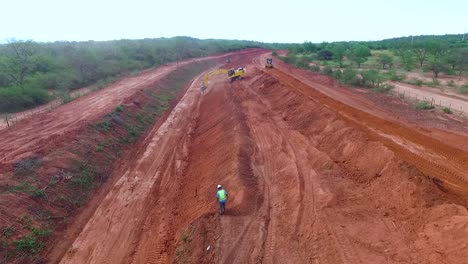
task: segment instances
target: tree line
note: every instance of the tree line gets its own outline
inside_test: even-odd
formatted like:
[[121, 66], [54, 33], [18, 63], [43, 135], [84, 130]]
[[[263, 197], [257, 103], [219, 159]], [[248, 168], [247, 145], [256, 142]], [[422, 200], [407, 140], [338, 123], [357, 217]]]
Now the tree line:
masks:
[[261, 43], [250, 41], [224, 40], [202, 40], [186, 37], [151, 39], [103, 41], [38, 43], [33, 41], [21, 41], [11, 40], [6, 44], [0, 45], [0, 113], [16, 112], [46, 103], [57, 95], [67, 95], [70, 90], [87, 86], [114, 77], [124, 76], [137, 71], [166, 64], [174, 61], [255, 47], [260, 47]]
[[[315, 43], [307, 42], [300, 44], [289, 44], [285, 46], [289, 51], [289, 55], [282, 59], [297, 66], [319, 71], [320, 67], [310, 64], [318, 61], [322, 65], [326, 65], [324, 72], [346, 82], [343, 76], [352, 76], [360, 72], [364, 73], [357, 77], [349, 78], [354, 83], [347, 83], [353, 85], [357, 82], [365, 83], [365, 77], [369, 76], [373, 80], [378, 79], [377, 83], [382, 83], [386, 76], [378, 76], [377, 68], [365, 71], [360, 67], [371, 58], [373, 52], [378, 54], [372, 63], [378, 64], [381, 70], [391, 70], [395, 68], [407, 71], [418, 70], [432, 72], [435, 81], [441, 73], [462, 76], [468, 69], [468, 40], [462, 35], [446, 35], [444, 36], [424, 36], [396, 38], [379, 41], [359, 42], [351, 42]], [[395, 76], [389, 78], [397, 78]]]

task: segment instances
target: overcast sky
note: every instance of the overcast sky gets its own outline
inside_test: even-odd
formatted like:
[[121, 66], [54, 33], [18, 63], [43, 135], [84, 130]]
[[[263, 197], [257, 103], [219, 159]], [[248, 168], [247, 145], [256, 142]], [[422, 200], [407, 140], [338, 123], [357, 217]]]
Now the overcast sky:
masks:
[[317, 42], [346, 40], [378, 40], [395, 37], [417, 35], [461, 34], [468, 29], [468, 0], [342, 0], [285, 0], [281, 1], [271, 0], [185, 0], [75, 0], [0, 0], [0, 41], [5, 42], [7, 38], [30, 39], [43, 42], [61, 40], [73, 41], [154, 38], [160, 37], [189, 36], [203, 39], [210, 38], [254, 40], [264, 42], [300, 42], [308, 41]]

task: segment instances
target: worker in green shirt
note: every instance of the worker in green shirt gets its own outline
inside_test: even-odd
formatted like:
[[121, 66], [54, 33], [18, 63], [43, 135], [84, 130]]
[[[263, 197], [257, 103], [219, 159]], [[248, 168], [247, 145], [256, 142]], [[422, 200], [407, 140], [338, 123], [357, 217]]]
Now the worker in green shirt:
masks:
[[218, 190], [216, 196], [219, 203], [220, 210], [220, 214], [223, 215], [225, 212], [225, 207], [228, 194], [227, 191], [224, 190], [220, 184], [217, 187]]

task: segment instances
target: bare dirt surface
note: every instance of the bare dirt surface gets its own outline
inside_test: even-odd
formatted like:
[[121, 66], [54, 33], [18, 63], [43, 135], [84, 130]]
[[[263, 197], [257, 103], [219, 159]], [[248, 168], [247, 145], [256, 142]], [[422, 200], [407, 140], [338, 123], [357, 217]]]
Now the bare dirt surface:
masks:
[[[265, 54], [246, 53], [228, 67], [247, 66], [248, 74], [240, 81], [229, 83], [224, 76], [214, 76], [206, 93], [200, 94], [202, 75], [194, 81], [163, 124], [153, 129], [122, 167], [121, 175], [62, 258], [50, 261], [64, 263], [468, 263], [468, 210], [468, 156], [466, 131], [451, 132], [450, 119], [444, 131], [419, 123], [411, 124], [370, 100], [366, 94], [339, 87], [327, 77], [298, 70], [280, 63], [267, 70], [263, 68]], [[214, 188], [220, 182], [229, 192], [226, 216], [218, 216]]]

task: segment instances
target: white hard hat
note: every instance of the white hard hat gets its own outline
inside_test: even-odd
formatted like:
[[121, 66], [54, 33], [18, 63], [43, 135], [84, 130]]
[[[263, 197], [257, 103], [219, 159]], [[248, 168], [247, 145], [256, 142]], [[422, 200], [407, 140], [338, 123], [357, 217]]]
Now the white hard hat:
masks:
[[217, 186], [218, 189], [223, 187], [219, 184]]

